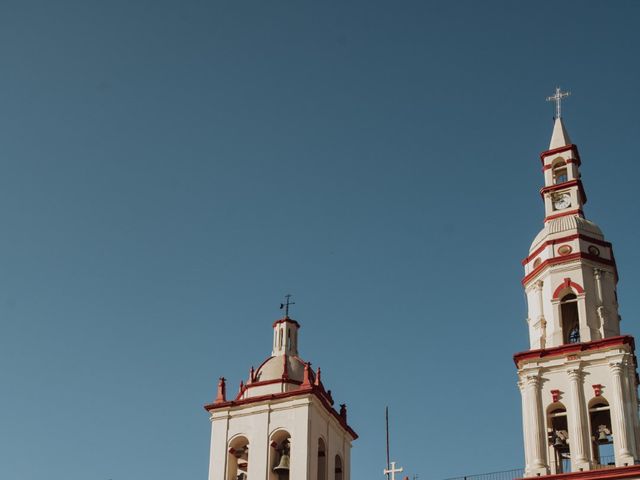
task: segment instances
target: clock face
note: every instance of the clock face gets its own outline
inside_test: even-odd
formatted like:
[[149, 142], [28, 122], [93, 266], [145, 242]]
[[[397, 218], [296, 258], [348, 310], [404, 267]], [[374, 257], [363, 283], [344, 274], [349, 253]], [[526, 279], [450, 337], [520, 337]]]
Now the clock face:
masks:
[[566, 193], [564, 194], [559, 195], [553, 199], [553, 204], [556, 210], [559, 210], [567, 208], [571, 206], [571, 202], [570, 195]]

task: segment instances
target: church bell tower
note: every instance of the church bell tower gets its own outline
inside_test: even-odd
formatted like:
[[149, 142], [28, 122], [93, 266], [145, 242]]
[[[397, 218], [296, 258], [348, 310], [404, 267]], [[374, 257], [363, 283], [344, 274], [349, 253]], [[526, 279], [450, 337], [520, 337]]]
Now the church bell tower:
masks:
[[251, 367], [248, 378], [241, 382], [236, 395], [227, 399], [226, 379], [220, 377], [216, 400], [205, 406], [212, 423], [212, 430], [209, 471], [209, 480], [350, 480], [350, 448], [357, 435], [347, 422], [347, 410], [344, 404], [336, 411], [330, 389], [326, 390], [322, 381], [320, 368], [313, 370], [310, 363], [303, 361], [298, 352], [298, 335], [300, 324], [288, 316], [289, 302], [287, 298], [287, 314], [273, 323], [272, 354], [256, 369]]
[[522, 283], [526, 292], [530, 349], [515, 355], [522, 401], [525, 456], [525, 477], [599, 469], [615, 465], [619, 467], [634, 465], [640, 458], [640, 423], [638, 417], [637, 377], [634, 338], [621, 334], [616, 288], [618, 277], [612, 246], [598, 226], [585, 218], [584, 209], [587, 199], [580, 174], [581, 160], [577, 147], [571, 141], [560, 114], [560, 101], [566, 94], [557, 89], [552, 99], [557, 103], [556, 117], [549, 148], [540, 155], [544, 184], [540, 191], [545, 210], [544, 227], [533, 240], [527, 257], [523, 260], [524, 276]]

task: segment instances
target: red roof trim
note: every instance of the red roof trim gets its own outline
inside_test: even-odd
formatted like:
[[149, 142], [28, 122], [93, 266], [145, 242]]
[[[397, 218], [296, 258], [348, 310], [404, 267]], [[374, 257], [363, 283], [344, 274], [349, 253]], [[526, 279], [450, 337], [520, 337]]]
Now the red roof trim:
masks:
[[357, 434], [333, 408], [318, 387], [313, 386], [306, 388], [301, 388], [295, 391], [271, 394], [239, 400], [208, 404], [204, 406], [205, 410], [209, 412], [224, 408], [230, 408], [264, 401], [284, 399], [298, 396], [311, 394], [318, 398], [327, 411], [339, 422], [342, 427], [350, 433], [354, 440], [358, 438]]
[[275, 321], [272, 326], [273, 326], [275, 329], [276, 325], [283, 323], [290, 323], [294, 324], [297, 328], [300, 328], [300, 324], [296, 321], [290, 318], [286, 317]]
[[295, 380], [288, 378], [281, 378], [277, 379], [274, 379], [249, 383], [245, 385], [245, 389], [262, 386], [276, 384], [280, 383], [287, 384], [301, 385], [302, 383], [301, 381]]
[[576, 214], [584, 218], [584, 214], [582, 209], [576, 209], [574, 210], [552, 215], [545, 217], [544, 221], [546, 222], [553, 219]]
[[581, 197], [583, 205], [587, 203], [587, 198], [582, 181], [578, 179], [543, 187], [540, 190], [540, 194], [543, 199], [545, 194], [547, 193], [565, 189], [568, 188], [577, 187]]
[[586, 253], [582, 252], [579, 252], [563, 256], [550, 258], [543, 262], [530, 273], [523, 278], [521, 282], [524, 287], [531, 279], [538, 275], [539, 272], [547, 266], [556, 264], [572, 262], [572, 261], [584, 259], [592, 261], [613, 267], [615, 271], [616, 279], [618, 278], [616, 265], [614, 260], [610, 260]]
[[235, 401], [240, 400], [246, 391], [251, 388], [256, 387], [267, 385], [280, 384], [286, 384], [301, 385], [302, 382], [296, 380], [292, 380], [283, 376], [282, 378], [255, 382], [251, 383], [243, 384], [241, 389], [236, 396]]
[[519, 367], [519, 363], [523, 361], [528, 360], [559, 356], [586, 351], [597, 350], [622, 345], [629, 345], [634, 352], [635, 346], [634, 338], [629, 335], [624, 335], [587, 342], [571, 344], [567, 344], [547, 349], [540, 349], [532, 350], [516, 353], [513, 357], [516, 367]]
[[545, 193], [563, 189], [565, 188], [572, 187], [577, 185], [582, 182], [579, 180], [568, 180], [568, 181], [547, 186], [542, 187], [540, 190], [541, 197]]
[[[563, 479], [572, 480], [599, 480], [603, 479], [610, 480], [636, 477], [640, 476], [640, 465], [629, 465], [629, 466], [605, 468], [599, 469], [573, 472], [567, 473], [544, 475], [537, 477], [532, 477], [548, 480], [559, 480]], [[527, 479], [515, 479], [518, 480], [529, 480]]]
[[584, 235], [580, 234], [573, 234], [567, 236], [549, 240], [545, 241], [544, 243], [528, 256], [520, 262], [524, 266], [532, 260], [550, 245], [554, 245], [558, 243], [562, 243], [570, 241], [577, 239], [612, 249], [612, 244], [609, 242]]
[[544, 164], [545, 158], [552, 155], [571, 150], [575, 154], [578, 161], [578, 165], [580, 165], [580, 158], [576, 144], [569, 145], [545, 151], [540, 154], [540, 158], [542, 163]]

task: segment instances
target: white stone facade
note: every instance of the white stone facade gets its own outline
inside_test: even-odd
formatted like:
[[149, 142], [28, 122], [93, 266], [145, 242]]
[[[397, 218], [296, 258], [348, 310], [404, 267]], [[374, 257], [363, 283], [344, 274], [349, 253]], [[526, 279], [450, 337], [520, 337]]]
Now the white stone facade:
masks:
[[607, 405], [610, 413], [613, 444], [614, 461], [617, 466], [633, 465], [640, 456], [640, 425], [638, 421], [636, 383], [633, 344], [631, 337], [616, 337], [610, 341], [595, 342], [593, 350], [558, 352], [549, 357], [522, 354], [524, 358], [519, 363], [519, 385], [523, 400], [523, 421], [525, 436], [526, 476], [562, 472], [562, 466], [558, 464], [554, 447], [549, 440], [549, 435], [553, 429], [552, 416], [554, 411], [565, 409], [571, 467], [571, 471], [587, 470], [600, 466], [601, 459], [598, 453], [597, 434], [598, 425], [592, 421], [594, 410], [600, 405]]
[[[274, 323], [274, 339], [272, 355], [256, 371], [252, 368], [247, 382], [241, 384], [240, 391], [234, 400], [227, 400], [224, 379], [220, 382], [217, 401], [205, 407], [211, 415], [212, 429], [209, 474], [209, 480], [350, 480], [350, 459], [351, 443], [358, 437], [346, 423], [346, 407], [341, 405], [340, 413], [333, 409], [331, 394], [324, 389], [319, 369], [315, 372], [298, 357], [297, 345], [299, 324], [287, 317]], [[273, 471], [283, 461], [287, 464], [289, 470]]]
[[[579, 170], [580, 160], [577, 147], [571, 144], [561, 119], [556, 119], [550, 149], [541, 155], [544, 177], [544, 186], [541, 191], [545, 207], [545, 226], [533, 241], [527, 257], [523, 260], [524, 274], [523, 284], [527, 297], [530, 350], [515, 355], [522, 399], [526, 476], [533, 476], [600, 469], [612, 463], [620, 467], [634, 465], [640, 457], [640, 422], [638, 418], [637, 380], [634, 338], [620, 335], [620, 321], [616, 288], [618, 278], [612, 247], [596, 224], [584, 218], [583, 207], [586, 201]], [[605, 458], [605, 449], [610, 449], [614, 458]]]

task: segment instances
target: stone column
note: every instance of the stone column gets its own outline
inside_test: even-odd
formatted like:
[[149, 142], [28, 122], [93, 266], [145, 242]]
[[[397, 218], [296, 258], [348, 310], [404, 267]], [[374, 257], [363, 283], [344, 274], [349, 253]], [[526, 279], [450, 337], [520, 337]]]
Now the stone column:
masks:
[[537, 292], [538, 302], [538, 309], [539, 313], [538, 318], [539, 329], [540, 339], [540, 343], [539, 347], [543, 349], [546, 348], [546, 322], [544, 314], [543, 287], [544, 284], [542, 280], [535, 283], [535, 288]]
[[551, 342], [550, 347], [554, 347], [559, 346], [563, 344], [563, 334], [561, 320], [561, 312], [560, 301], [557, 299], [551, 299], [552, 317], [552, 328]]
[[625, 409], [625, 396], [624, 381], [622, 377], [624, 374], [624, 364], [620, 361], [614, 361], [609, 364], [612, 377], [612, 405], [610, 405], [610, 410], [612, 422], [612, 432], [614, 441], [615, 461], [617, 466], [632, 465], [634, 462], [633, 456], [630, 450], [629, 436], [630, 432], [627, 429]]
[[227, 467], [228, 455], [227, 457], [228, 447], [229, 424], [230, 418], [228, 409], [221, 411], [214, 411], [210, 413], [210, 418], [212, 425], [211, 443], [210, 450], [209, 480], [225, 480]]
[[587, 314], [586, 297], [585, 293], [577, 294], [577, 302], [579, 322], [579, 326], [580, 336], [581, 342], [586, 342], [598, 339], [598, 335], [594, 334], [594, 330], [590, 324], [589, 319]]
[[595, 268], [593, 269], [596, 288], [596, 298], [598, 307], [602, 305], [603, 303], [602, 277], [603, 273], [601, 269]]
[[635, 368], [633, 365], [629, 365], [628, 370], [629, 370], [627, 376], [629, 384], [629, 388], [631, 395], [631, 401], [629, 414], [631, 415], [633, 419], [634, 431], [636, 443], [636, 459], [640, 459], [640, 422], [638, 396], [635, 372]]
[[531, 463], [530, 444], [529, 438], [528, 415], [526, 396], [526, 381], [523, 377], [517, 383], [519, 390], [521, 394], [522, 414], [523, 441], [524, 445], [525, 461], [526, 470], [525, 475], [529, 472]]
[[598, 320], [597, 329], [600, 335], [600, 338], [605, 338], [606, 310], [604, 306], [604, 298], [603, 293], [602, 278], [605, 272], [598, 268], [594, 268], [594, 276], [596, 287], [596, 311]]
[[571, 404], [568, 410], [569, 416], [569, 441], [572, 467], [572, 471], [590, 470], [590, 451], [588, 423], [586, 419], [585, 402], [583, 387], [583, 371], [579, 368], [572, 368], [567, 371], [570, 381]]
[[526, 418], [525, 422], [526, 432], [525, 432], [528, 457], [525, 476], [530, 476], [545, 475], [549, 473], [546, 457], [547, 450], [545, 430], [543, 421], [541, 391], [540, 392], [541, 380], [539, 375], [526, 375], [525, 382], [525, 388], [524, 403], [525, 409], [524, 413]]
[[634, 404], [637, 405], [635, 386], [635, 369], [632, 363], [628, 360], [623, 363], [623, 368], [622, 372], [623, 384], [625, 416], [625, 423], [628, 427], [628, 435], [629, 449], [634, 458], [639, 458], [637, 452], [637, 440], [636, 435], [637, 415], [637, 411], [634, 411]]

